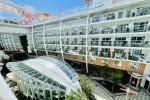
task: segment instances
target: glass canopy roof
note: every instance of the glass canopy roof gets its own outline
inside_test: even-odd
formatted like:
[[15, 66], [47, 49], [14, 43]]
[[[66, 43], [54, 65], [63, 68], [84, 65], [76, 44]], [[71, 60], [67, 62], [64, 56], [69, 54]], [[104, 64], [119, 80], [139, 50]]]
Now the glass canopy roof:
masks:
[[48, 57], [44, 57], [42, 56], [37, 58], [42, 58], [43, 59], [51, 62], [56, 65], [62, 70], [63, 70], [66, 75], [72, 80], [78, 77], [77, 74], [73, 69], [72, 67], [71, 69], [71, 67], [68, 63], [64, 62], [60, 59], [52, 58]]
[[46, 91], [48, 89], [55, 90], [65, 92], [66, 90], [69, 91], [71, 90], [76, 91], [77, 89], [81, 89], [81, 88], [78, 81], [78, 76], [77, 74], [71, 67], [68, 63], [66, 63], [60, 59], [49, 57], [42, 56], [35, 59], [30, 59], [25, 61], [15, 62], [11, 62], [6, 65], [10, 71], [15, 74], [18, 78], [18, 81], [26, 82], [28, 85], [28, 83], [30, 84], [31, 83], [37, 85], [35, 84], [39, 84], [40, 87], [39, 88], [43, 89], [43, 87]]

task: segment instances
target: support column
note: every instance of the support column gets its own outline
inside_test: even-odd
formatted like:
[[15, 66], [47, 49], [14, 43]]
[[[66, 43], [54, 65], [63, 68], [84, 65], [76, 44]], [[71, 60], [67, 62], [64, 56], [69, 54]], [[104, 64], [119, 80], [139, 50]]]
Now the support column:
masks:
[[32, 28], [32, 40], [34, 51], [38, 57], [37, 50], [36, 52], [35, 47], [33, 35], [33, 25]]
[[14, 41], [13, 35], [10, 37], [12, 37], [12, 41], [15, 51], [17, 51], [15, 46]]
[[9, 44], [10, 51], [12, 50], [12, 47], [10, 47], [11, 45], [10, 39], [12, 38], [10, 38], [11, 36], [12, 35], [7, 35], [8, 40]]
[[89, 13], [87, 9], [87, 19], [86, 32], [86, 72], [88, 73], [89, 72], [88, 69], [88, 35], [89, 29], [88, 31], [89, 25]]
[[1, 43], [2, 48], [4, 48], [3, 40], [2, 35], [1, 33], [0, 35], [1, 41], [0, 39]]
[[49, 100], [53, 100], [53, 97], [52, 90], [50, 90], [50, 97], [51, 99]]
[[3, 48], [4, 50], [5, 47], [3, 41], [2, 34], [0, 34], [1, 41], [1, 45]]
[[58, 90], [58, 100], [60, 100], [60, 92]]
[[60, 42], [61, 53], [63, 61], [64, 61], [64, 57], [62, 47], [62, 36], [61, 38], [62, 33], [61, 35], [62, 29], [62, 18], [60, 21], [60, 40], [59, 44]]
[[45, 22], [43, 25], [43, 39], [45, 51], [47, 56], [48, 56], [48, 53], [46, 48], [45, 39]]
[[137, 90], [140, 82], [140, 78], [136, 78], [138, 79], [136, 86]]

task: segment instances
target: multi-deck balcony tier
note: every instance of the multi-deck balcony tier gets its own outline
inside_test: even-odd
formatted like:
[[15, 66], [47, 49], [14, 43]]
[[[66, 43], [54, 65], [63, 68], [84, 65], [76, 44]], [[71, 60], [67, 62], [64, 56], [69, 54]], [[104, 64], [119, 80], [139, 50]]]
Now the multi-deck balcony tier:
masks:
[[[74, 15], [62, 18], [52, 20], [38, 24], [29, 26], [23, 28], [28, 28], [30, 33], [27, 34], [28, 40], [28, 44], [29, 48], [37, 54], [41, 54], [48, 55], [54, 53], [60, 54], [65, 60], [65, 54], [72, 56], [77, 56], [77, 59], [79, 62], [83, 55], [86, 58], [84, 62], [88, 64], [92, 62], [89, 61], [94, 57], [96, 61], [91, 63], [99, 65], [102, 59], [107, 59], [109, 65], [109, 61], [113, 60], [113, 62], [118, 61], [118, 60], [122, 62], [120, 65], [121, 67], [115, 67], [115, 68], [143, 73], [148, 63], [150, 63], [150, 34], [149, 36], [150, 30], [150, 18], [149, 20], [150, 12], [150, 6], [144, 0], [141, 5], [138, 5], [139, 2], [123, 4], [121, 5], [108, 6], [108, 8], [96, 8], [94, 9], [92, 8], [85, 12], [87, 13], [81, 13]], [[1, 46], [6, 49], [13, 50], [13, 47], [17, 48], [21, 48], [21, 44], [19, 43], [17, 38], [12, 38], [12, 36], [7, 37], [7, 34], [1, 34]], [[143, 66], [137, 68], [139, 69], [129, 67], [132, 62], [138, 63], [138, 64]], [[126, 69], [122, 67], [124, 62], [130, 62], [126, 65]], [[110, 67], [114, 66], [112, 63]], [[88, 68], [87, 71], [88, 73]]]
[[[150, 75], [149, 70], [150, 72], [150, 34], [150, 0], [126, 0], [126, 2], [122, 2], [116, 3], [109, 5], [105, 5], [95, 6], [90, 6], [88, 10], [82, 9], [69, 14], [65, 14], [59, 17], [53, 19], [27, 26], [14, 26], [19, 29], [15, 31], [10, 28], [11, 32], [5, 29], [6, 33], [8, 32], [9, 34], [4, 34], [2, 28], [0, 27], [1, 38], [0, 43], [2, 48], [9, 51], [18, 50], [17, 48], [21, 48], [21, 46], [18, 37], [19, 35], [10, 34], [11, 33], [25, 33], [27, 36], [29, 50], [30, 48], [35, 54], [42, 55], [48, 55], [46, 56], [52, 55], [60, 57], [66, 60], [74, 61], [80, 63], [84, 63], [86, 66], [86, 72], [89, 72], [88, 65], [105, 66], [106, 64], [112, 68], [119, 69], [131, 72], [137, 72], [141, 74]], [[7, 25], [9, 27], [13, 25]]]
[[[143, 74], [147, 74], [149, 75], [148, 71], [150, 71], [149, 65], [150, 63], [150, 8], [149, 1], [136, 0], [136, 2], [123, 2], [118, 4], [114, 4], [107, 6], [103, 6], [95, 8], [94, 9], [92, 5], [89, 10], [77, 11], [61, 18], [57, 18], [40, 23], [37, 23], [33, 25], [25, 26], [19, 26], [15, 25], [16, 30], [14, 31], [11, 27], [10, 30], [12, 31], [8, 31], [5, 27], [5, 34], [3, 31], [4, 29], [0, 31], [1, 35], [0, 36], [1, 38], [0, 43], [2, 48], [7, 51], [19, 51], [23, 49], [20, 42], [19, 36], [22, 36], [18, 33], [23, 33], [27, 35], [28, 45], [28, 49], [36, 54], [41, 55], [54, 55], [62, 58], [66, 60], [70, 60], [81, 63], [85, 63], [86, 67], [86, 71], [89, 72], [88, 66], [89, 64], [101, 66], [105, 66], [106, 64], [113, 68], [127, 71], [136, 72]], [[12, 25], [7, 25], [8, 27]]]

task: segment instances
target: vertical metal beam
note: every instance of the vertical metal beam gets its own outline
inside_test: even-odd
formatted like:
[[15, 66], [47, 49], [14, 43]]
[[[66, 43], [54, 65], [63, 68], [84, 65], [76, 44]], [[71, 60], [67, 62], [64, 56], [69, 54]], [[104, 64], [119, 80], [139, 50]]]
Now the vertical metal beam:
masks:
[[88, 44], [88, 35], [89, 29], [88, 31], [89, 27], [89, 13], [87, 9], [87, 19], [86, 32], [86, 72], [88, 73], [89, 72], [88, 67], [88, 46], [87, 48]]
[[43, 38], [41, 39], [43, 39], [45, 51], [47, 56], [48, 56], [48, 53], [46, 48], [45, 39], [45, 22], [43, 25]]
[[3, 34], [3, 41], [5, 46], [5, 50], [7, 50], [7, 46], [5, 40], [5, 34]]
[[3, 42], [2, 34], [0, 34], [1, 41], [0, 39], [1, 43], [2, 48], [5, 48]]
[[32, 28], [32, 33], [31, 31], [32, 35], [32, 40], [34, 51], [36, 54], [37, 56], [37, 50], [36, 52], [35, 47], [33, 35], [33, 25]]
[[52, 90], [50, 90], [50, 97], [51, 99], [49, 100], [53, 100], [53, 97]]
[[58, 91], [58, 100], [60, 100], [60, 91]]
[[6, 50], [8, 50], [8, 46], [7, 46], [5, 34], [3, 35], [5, 46], [6, 46]]
[[12, 42], [15, 49], [15, 51], [17, 51], [15, 46], [14, 41], [13, 35], [11, 36], [12, 38]]
[[[10, 50], [12, 50], [12, 46], [10, 45], [12, 45], [10, 41], [11, 39], [11, 35], [9, 33], [8, 38], [9, 46]], [[10, 46], [11, 46], [11, 47], [10, 48]]]
[[61, 49], [61, 53], [63, 61], [64, 61], [64, 57], [62, 47], [62, 39], [61, 35], [62, 29], [62, 18], [60, 21], [60, 32], [59, 30], [60, 36], [60, 43], [59, 41]]

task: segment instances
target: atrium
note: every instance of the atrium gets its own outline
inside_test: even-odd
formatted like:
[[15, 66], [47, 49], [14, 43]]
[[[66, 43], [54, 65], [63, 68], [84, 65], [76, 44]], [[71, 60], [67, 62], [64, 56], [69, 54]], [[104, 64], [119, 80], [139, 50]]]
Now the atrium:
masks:
[[[63, 2], [65, 1], [40, 1], [36, 3], [34, 1], [30, 1], [23, 0], [22, 5], [20, 0], [0, 0], [0, 73], [1, 71], [0, 82], [4, 84], [2, 88], [0, 88], [0, 99], [8, 100], [8, 98], [1, 94], [4, 89], [12, 96], [12, 100], [18, 99], [21, 100], [23, 98], [27, 100], [33, 99], [48, 100], [121, 100], [150, 100], [150, 25], [150, 0], [78, 0], [78, 2], [69, 1]], [[47, 4], [50, 4], [50, 8]]]

